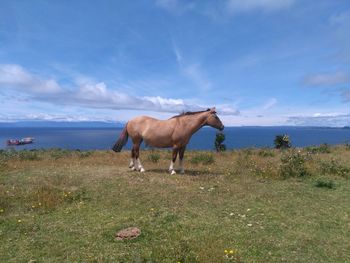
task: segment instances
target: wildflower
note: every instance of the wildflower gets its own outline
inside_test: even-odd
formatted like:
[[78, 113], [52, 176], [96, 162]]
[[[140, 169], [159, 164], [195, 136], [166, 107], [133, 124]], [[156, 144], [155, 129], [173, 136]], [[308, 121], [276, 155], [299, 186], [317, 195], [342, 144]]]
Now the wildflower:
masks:
[[19, 218], [17, 222], [20, 223], [22, 222]]
[[41, 202], [39, 202], [38, 205], [41, 206]]
[[229, 251], [225, 249], [224, 251], [227, 255], [228, 252]]
[[250, 223], [248, 224], [246, 225], [250, 227], [253, 225]]
[[233, 213], [228, 214], [231, 216], [232, 216], [235, 214]]
[[32, 208], [35, 208], [37, 206], [33, 205], [32, 204]]
[[0, 209], [0, 213], [3, 213], [4, 211], [4, 209]]

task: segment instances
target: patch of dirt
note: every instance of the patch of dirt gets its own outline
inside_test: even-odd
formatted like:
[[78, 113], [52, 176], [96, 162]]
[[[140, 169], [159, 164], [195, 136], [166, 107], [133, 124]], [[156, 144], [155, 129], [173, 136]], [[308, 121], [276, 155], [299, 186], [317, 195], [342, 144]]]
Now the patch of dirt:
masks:
[[130, 228], [123, 229], [117, 232], [115, 236], [116, 238], [116, 240], [126, 240], [133, 239], [137, 237], [141, 234], [141, 230], [139, 228], [135, 227], [128, 227]]

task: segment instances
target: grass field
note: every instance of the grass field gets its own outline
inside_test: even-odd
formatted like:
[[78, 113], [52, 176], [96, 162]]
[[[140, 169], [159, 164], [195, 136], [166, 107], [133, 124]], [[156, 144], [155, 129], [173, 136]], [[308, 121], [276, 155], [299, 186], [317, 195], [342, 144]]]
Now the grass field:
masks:
[[[270, 149], [249, 149], [220, 153], [187, 151], [185, 164], [186, 174], [170, 176], [167, 172], [171, 155], [169, 151], [141, 151], [142, 162], [147, 171], [143, 173], [133, 172], [128, 170], [129, 152], [96, 151], [88, 152], [57, 150], [0, 152], [0, 262], [350, 262], [350, 146], [324, 146], [282, 151]], [[114, 235], [118, 230], [132, 226], [140, 227], [142, 234], [138, 238], [127, 241], [116, 241]]]

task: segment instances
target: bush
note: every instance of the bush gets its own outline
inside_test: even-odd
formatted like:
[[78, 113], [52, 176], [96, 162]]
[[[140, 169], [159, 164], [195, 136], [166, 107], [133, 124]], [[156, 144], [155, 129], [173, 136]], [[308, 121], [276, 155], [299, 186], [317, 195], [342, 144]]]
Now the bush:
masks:
[[161, 156], [157, 153], [152, 153], [148, 155], [148, 160], [154, 163], [157, 163], [159, 161], [160, 157]]
[[298, 152], [293, 151], [281, 157], [281, 161], [282, 163], [280, 167], [280, 171], [281, 175], [283, 178], [294, 177], [303, 177], [309, 175], [309, 172], [307, 171], [305, 163], [307, 159], [307, 157]]
[[224, 144], [223, 143], [225, 139], [225, 135], [223, 133], [219, 132], [217, 134], [216, 132], [215, 144], [215, 148], [217, 152], [221, 152], [226, 150], [226, 145]]
[[286, 149], [291, 147], [291, 142], [289, 136], [285, 134], [286, 135], [276, 135], [275, 139], [274, 140], [274, 144], [276, 149]]
[[318, 153], [330, 153], [331, 151], [330, 146], [328, 144], [324, 143], [319, 146], [310, 146], [305, 148], [306, 151], [313, 154]]
[[212, 164], [215, 162], [213, 155], [208, 153], [200, 153], [191, 158], [191, 163], [196, 164], [197, 164], [201, 163], [205, 165]]
[[329, 162], [325, 162], [321, 163], [321, 173], [324, 174], [338, 175], [339, 176], [345, 177], [347, 178], [350, 174], [350, 168], [348, 167], [343, 166], [333, 159]]
[[321, 188], [335, 189], [335, 183], [331, 180], [326, 181], [321, 179], [320, 179], [316, 181], [315, 186]]

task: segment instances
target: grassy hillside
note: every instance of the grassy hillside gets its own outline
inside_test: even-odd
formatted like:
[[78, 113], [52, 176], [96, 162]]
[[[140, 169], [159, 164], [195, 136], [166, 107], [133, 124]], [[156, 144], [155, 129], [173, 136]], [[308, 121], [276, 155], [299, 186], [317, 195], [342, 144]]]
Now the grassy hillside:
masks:
[[[248, 149], [217, 154], [210, 152], [186, 152], [186, 174], [170, 176], [167, 172], [170, 160], [170, 151], [142, 151], [141, 157], [147, 173], [132, 172], [128, 170], [129, 152], [117, 153], [109, 151], [84, 152], [57, 150], [9, 152], [0, 151], [0, 262], [350, 262], [350, 148], [346, 146], [329, 147], [324, 146], [282, 151], [267, 149]], [[117, 230], [136, 225], [142, 232], [141, 237], [128, 241], [115, 241], [114, 236]]]

